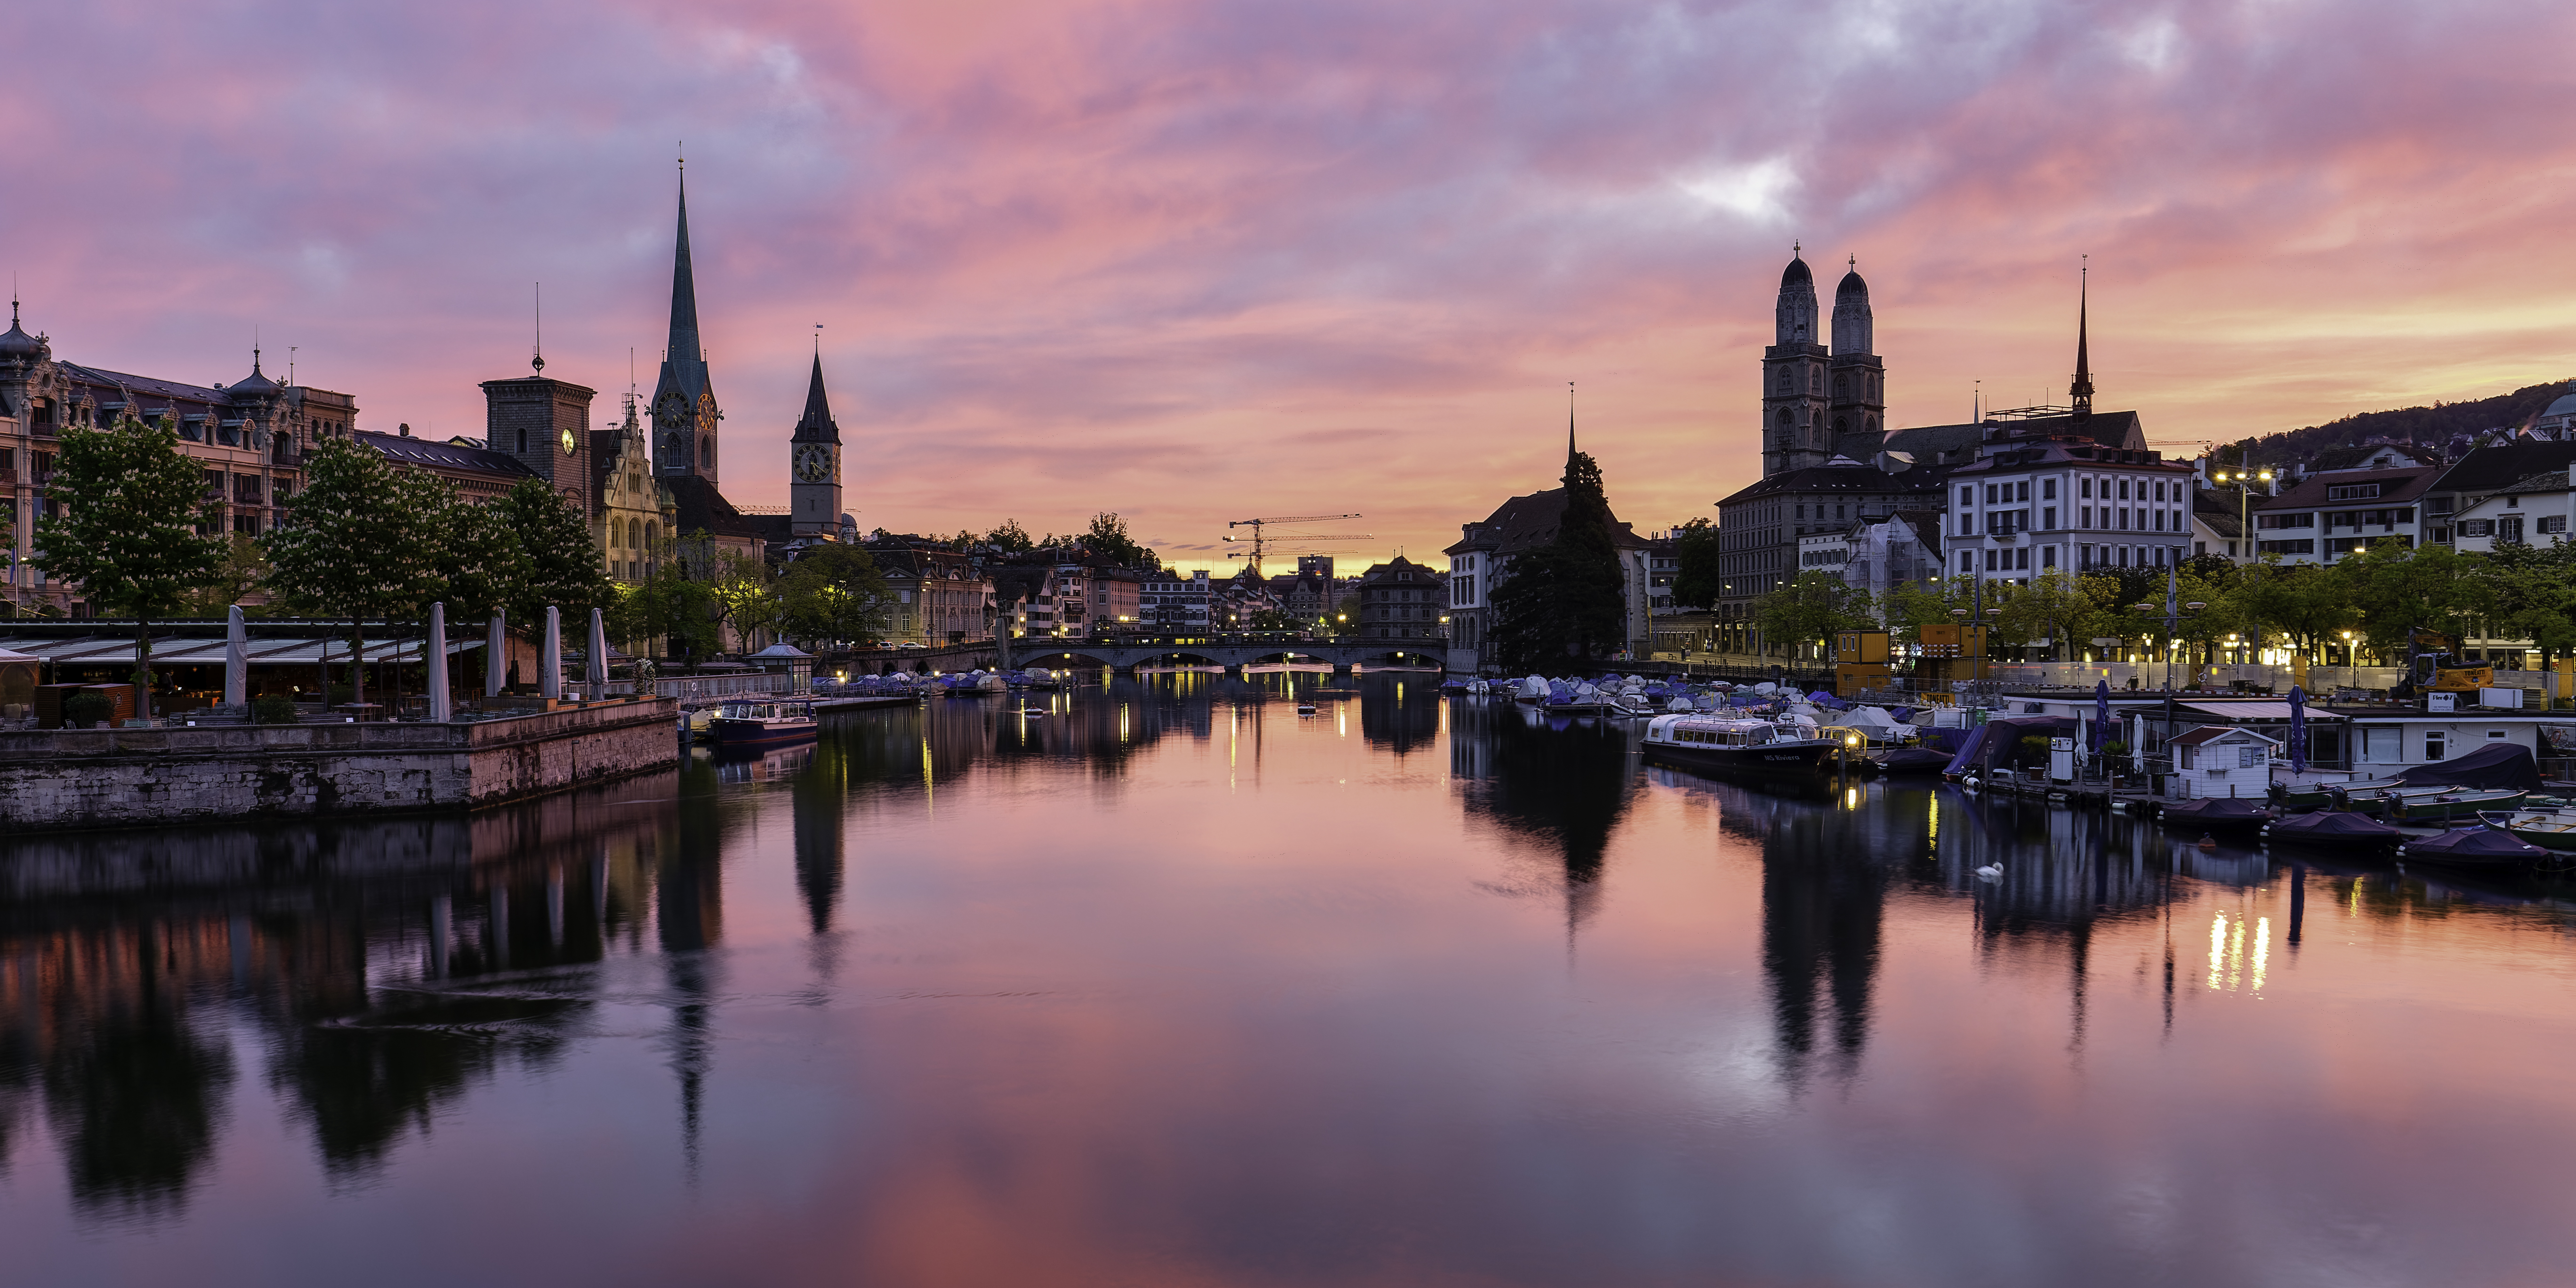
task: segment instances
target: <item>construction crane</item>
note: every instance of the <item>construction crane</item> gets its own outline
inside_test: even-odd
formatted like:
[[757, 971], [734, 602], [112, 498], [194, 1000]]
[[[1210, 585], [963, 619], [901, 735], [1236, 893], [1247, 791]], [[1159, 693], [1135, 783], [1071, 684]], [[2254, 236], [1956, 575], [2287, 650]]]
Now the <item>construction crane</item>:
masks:
[[[1282, 524], [1323, 523], [1361, 518], [1360, 514], [1349, 514], [1306, 516], [1271, 516], [1228, 522], [1228, 528], [1252, 527], [1250, 552], [1230, 552], [1229, 557], [1247, 558], [1247, 567], [1258, 570], [1266, 552], [1272, 545], [1283, 542], [1330, 542], [1369, 538], [1372, 534], [1332, 533], [1269, 533], [1268, 526]], [[1244, 541], [1230, 532], [1223, 539], [1228, 542]], [[1309, 550], [1308, 553], [1342, 553]]]

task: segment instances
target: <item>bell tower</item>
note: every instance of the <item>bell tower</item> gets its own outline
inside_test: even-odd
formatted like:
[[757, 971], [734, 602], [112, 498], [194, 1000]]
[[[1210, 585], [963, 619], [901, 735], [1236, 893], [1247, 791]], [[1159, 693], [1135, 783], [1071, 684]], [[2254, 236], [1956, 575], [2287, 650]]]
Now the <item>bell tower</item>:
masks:
[[1824, 463], [1832, 455], [1827, 426], [1828, 401], [1826, 384], [1829, 350], [1818, 333], [1819, 311], [1811, 269], [1802, 259], [1802, 248], [1793, 248], [1793, 259], [1782, 275], [1775, 318], [1775, 343], [1766, 349], [1763, 360], [1762, 440], [1764, 477]]
[[837, 537], [843, 505], [840, 435], [828, 403], [818, 351], [814, 360], [805, 407], [791, 437], [791, 534], [798, 536]]
[[1879, 433], [1884, 427], [1884, 373], [1881, 359], [1874, 354], [1873, 320], [1866, 283], [1856, 271], [1856, 259], [1847, 262], [1847, 275], [1839, 282], [1832, 317], [1832, 351], [1830, 359], [1830, 430], [1837, 442], [1846, 433]]

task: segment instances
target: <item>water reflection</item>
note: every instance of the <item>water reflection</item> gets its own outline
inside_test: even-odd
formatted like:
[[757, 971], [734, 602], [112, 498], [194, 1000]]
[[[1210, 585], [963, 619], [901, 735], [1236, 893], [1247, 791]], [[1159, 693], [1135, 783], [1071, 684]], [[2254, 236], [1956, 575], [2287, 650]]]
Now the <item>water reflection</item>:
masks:
[[[220, 1268], [227, 1240], [323, 1229], [437, 1251], [399, 1278], [609, 1277], [636, 1283], [827, 1278], [895, 1282], [2017, 1282], [2254, 1281], [2348, 1268], [2340, 1229], [2461, 1231], [2427, 1281], [2576, 1253], [2543, 1212], [2565, 1147], [2543, 1071], [2575, 1049], [2566, 888], [2192, 844], [2126, 818], [1895, 782], [1786, 793], [1644, 767], [1628, 722], [1553, 719], [1509, 703], [1440, 699], [1411, 677], [1262, 673], [1092, 678], [1079, 689], [831, 717], [817, 745], [466, 818], [19, 839], [0, 848], [0, 1224], [29, 1282], [152, 1280], [98, 1269], [111, 1251], [165, 1246]], [[2388, 1107], [2451, 1105], [2437, 1139]], [[496, 1204], [543, 1212], [514, 1235], [485, 1219]]]

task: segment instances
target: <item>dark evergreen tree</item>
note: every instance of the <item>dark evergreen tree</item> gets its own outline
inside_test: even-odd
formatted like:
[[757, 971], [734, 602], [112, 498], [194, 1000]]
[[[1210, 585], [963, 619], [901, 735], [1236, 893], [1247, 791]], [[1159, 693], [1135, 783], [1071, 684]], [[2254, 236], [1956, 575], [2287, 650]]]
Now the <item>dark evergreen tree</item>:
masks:
[[1588, 455], [1575, 451], [1569, 434], [1569, 455], [1564, 478], [1564, 509], [1552, 541], [1512, 556], [1508, 574], [1492, 595], [1496, 616], [1492, 638], [1507, 669], [1546, 670], [1582, 664], [1626, 642], [1624, 578], [1618, 554], [1617, 534], [1597, 464]]

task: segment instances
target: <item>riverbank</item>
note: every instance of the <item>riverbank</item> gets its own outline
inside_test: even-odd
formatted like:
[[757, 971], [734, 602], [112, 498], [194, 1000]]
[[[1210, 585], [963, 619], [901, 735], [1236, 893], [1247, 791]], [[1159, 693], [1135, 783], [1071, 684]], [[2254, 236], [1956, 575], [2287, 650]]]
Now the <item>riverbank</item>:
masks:
[[679, 705], [667, 697], [595, 704], [475, 722], [251, 725], [0, 732], [0, 823], [19, 831], [167, 825], [191, 822], [475, 808], [538, 796], [676, 764], [680, 751], [674, 731]]

